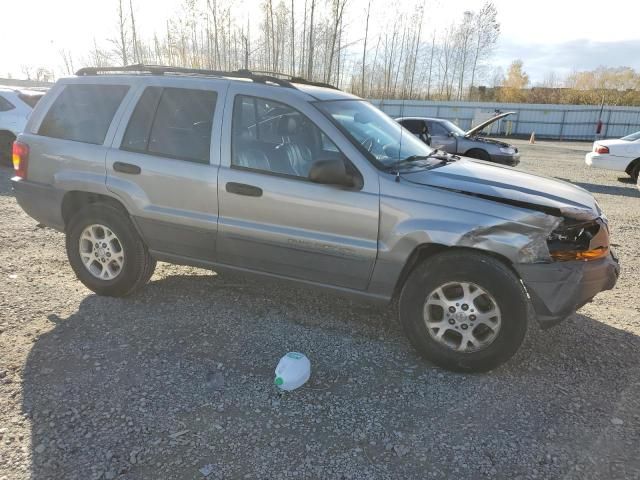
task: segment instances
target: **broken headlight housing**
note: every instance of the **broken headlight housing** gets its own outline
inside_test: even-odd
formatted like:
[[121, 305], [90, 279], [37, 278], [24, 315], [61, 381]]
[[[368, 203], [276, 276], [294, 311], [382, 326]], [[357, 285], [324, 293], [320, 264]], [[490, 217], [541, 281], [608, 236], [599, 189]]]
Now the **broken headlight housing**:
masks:
[[547, 240], [547, 244], [551, 257], [556, 261], [565, 261], [578, 260], [587, 261], [594, 260], [605, 257], [609, 252], [609, 233], [606, 221], [600, 218], [591, 221], [568, 224], [564, 223], [550, 234]]

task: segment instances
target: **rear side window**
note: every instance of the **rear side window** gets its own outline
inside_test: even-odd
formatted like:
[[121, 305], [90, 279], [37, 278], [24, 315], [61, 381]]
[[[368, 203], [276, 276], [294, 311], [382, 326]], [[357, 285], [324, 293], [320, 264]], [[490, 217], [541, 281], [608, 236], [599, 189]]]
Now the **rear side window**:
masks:
[[127, 92], [129, 87], [122, 85], [67, 85], [55, 101], [47, 113], [39, 130], [39, 135], [94, 144], [102, 144], [115, 113]]
[[4, 111], [8, 111], [13, 109], [15, 108], [13, 104], [6, 99], [1, 95], [0, 96], [0, 112]]
[[185, 160], [205, 164], [209, 163], [212, 124], [217, 96], [216, 92], [205, 90], [197, 90], [178, 88], [147, 87], [135, 108], [126, 130], [121, 147], [125, 150]]

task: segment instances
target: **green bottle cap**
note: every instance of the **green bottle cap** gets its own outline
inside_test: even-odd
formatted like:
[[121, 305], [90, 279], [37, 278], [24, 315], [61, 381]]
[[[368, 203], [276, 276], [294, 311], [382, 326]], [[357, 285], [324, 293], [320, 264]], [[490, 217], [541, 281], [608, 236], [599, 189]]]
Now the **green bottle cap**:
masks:
[[279, 386], [283, 384], [284, 383], [284, 379], [283, 381], [282, 377], [276, 377], [274, 381], [275, 385]]

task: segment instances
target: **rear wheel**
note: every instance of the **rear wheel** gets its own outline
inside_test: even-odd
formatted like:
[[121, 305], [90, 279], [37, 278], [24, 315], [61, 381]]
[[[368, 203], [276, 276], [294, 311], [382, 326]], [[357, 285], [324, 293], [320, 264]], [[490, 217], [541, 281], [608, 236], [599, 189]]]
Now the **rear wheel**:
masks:
[[12, 133], [8, 132], [0, 132], [0, 165], [7, 166], [12, 166], [12, 145], [16, 138]]
[[400, 320], [407, 336], [416, 349], [426, 358], [436, 364], [455, 371], [480, 372], [490, 370], [502, 364], [514, 355], [523, 341], [526, 331], [528, 304], [523, 288], [518, 278], [509, 268], [495, 258], [478, 253], [457, 251], [437, 254], [416, 267], [408, 277], [401, 293], [399, 305]]
[[152, 275], [156, 264], [128, 217], [118, 209], [108, 204], [96, 203], [84, 208], [74, 215], [67, 226], [66, 249], [70, 263], [79, 280], [88, 288], [100, 295], [111, 296], [126, 296], [145, 285]]
[[479, 149], [471, 149], [465, 153], [466, 158], [467, 157], [474, 158], [482, 160], [489, 161], [491, 160], [490, 155], [485, 150]]

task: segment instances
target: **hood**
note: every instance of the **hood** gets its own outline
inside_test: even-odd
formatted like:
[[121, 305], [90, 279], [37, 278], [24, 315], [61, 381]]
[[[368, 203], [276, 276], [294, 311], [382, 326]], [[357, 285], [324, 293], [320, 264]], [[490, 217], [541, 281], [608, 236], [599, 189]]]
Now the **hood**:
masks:
[[479, 197], [524, 208], [536, 210], [553, 215], [566, 217], [581, 221], [591, 220], [599, 216], [600, 212], [594, 197], [587, 191], [570, 183], [505, 167], [498, 166], [491, 163], [463, 158], [457, 161], [429, 170], [417, 170], [405, 172], [402, 176], [411, 182]]
[[495, 116], [481, 123], [475, 127], [467, 131], [465, 134], [466, 137], [470, 137], [475, 135], [492, 123], [505, 117], [517, 113], [515, 112], [506, 112]]

